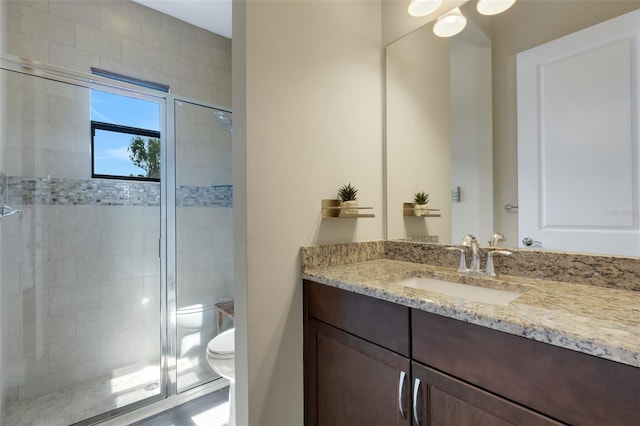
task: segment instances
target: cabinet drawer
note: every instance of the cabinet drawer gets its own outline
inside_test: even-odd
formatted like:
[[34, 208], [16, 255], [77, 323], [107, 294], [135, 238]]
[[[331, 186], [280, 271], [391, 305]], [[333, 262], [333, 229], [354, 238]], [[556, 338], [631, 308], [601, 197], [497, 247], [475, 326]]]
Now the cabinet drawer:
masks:
[[[430, 425], [445, 426], [474, 425], [491, 426], [511, 426], [515, 425], [538, 426], [561, 426], [561, 423], [505, 399], [415, 362], [412, 362], [413, 390], [417, 394], [414, 400], [418, 402], [413, 414], [419, 419], [430, 419]], [[428, 424], [421, 420], [419, 424]]]
[[400, 305], [309, 281], [304, 281], [305, 295], [305, 307], [307, 315], [393, 351], [408, 357], [410, 352], [409, 313], [410, 309]]
[[412, 316], [412, 358], [420, 362], [484, 389], [505, 397], [569, 424], [608, 426], [640, 424], [640, 369], [520, 337], [413, 309]]

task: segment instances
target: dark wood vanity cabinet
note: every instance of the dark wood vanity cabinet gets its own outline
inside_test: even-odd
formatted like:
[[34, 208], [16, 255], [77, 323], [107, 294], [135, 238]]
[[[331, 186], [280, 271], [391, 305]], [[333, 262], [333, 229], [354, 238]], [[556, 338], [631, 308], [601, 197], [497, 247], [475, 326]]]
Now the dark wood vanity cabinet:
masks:
[[640, 426], [640, 369], [414, 309], [309, 281], [304, 281], [305, 424], [309, 426], [408, 425], [450, 426], [555, 425]]
[[640, 426], [640, 369], [630, 366], [475, 325], [418, 310], [412, 310], [412, 359], [451, 376], [456, 377], [494, 394], [503, 396], [516, 403], [571, 425], [600, 426]]
[[372, 426], [411, 425], [410, 411], [410, 361], [409, 308], [311, 282], [305, 282], [304, 296], [305, 300], [305, 424], [317, 426], [350, 426], [363, 425]]
[[412, 394], [415, 395], [412, 415], [414, 420], [414, 425], [455, 426], [501, 426], [516, 425], [539, 426], [562, 425], [557, 422], [514, 403], [416, 362], [412, 362]]
[[[410, 426], [409, 406], [410, 359], [362, 339], [312, 319], [308, 323], [308, 344], [306, 396], [307, 403], [306, 424], [322, 426], [357, 425], [403, 425]], [[404, 380], [399, 379], [404, 374]]]

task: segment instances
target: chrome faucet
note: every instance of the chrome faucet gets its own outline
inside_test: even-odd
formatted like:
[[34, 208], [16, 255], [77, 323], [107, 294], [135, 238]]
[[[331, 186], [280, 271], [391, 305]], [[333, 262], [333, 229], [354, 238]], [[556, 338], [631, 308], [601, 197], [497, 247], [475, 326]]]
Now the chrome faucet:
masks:
[[[484, 251], [479, 245], [477, 238], [470, 234], [469, 234], [464, 237], [460, 246], [450, 246], [446, 248], [450, 250], [460, 251], [461, 255], [459, 265], [457, 271], [463, 273], [468, 273], [491, 276], [496, 276], [494, 261], [493, 257], [496, 255], [511, 255], [512, 251], [504, 250], [487, 249], [487, 259], [485, 272], [481, 269], [481, 257]], [[466, 252], [471, 252], [472, 258], [470, 267], [467, 268], [466, 261]], [[501, 236], [503, 241], [504, 239], [503, 235], [498, 233], [492, 237], [492, 241], [500, 241]]]
[[477, 238], [471, 234], [467, 234], [463, 239], [461, 245], [470, 249], [471, 251], [472, 257], [470, 269], [470, 272], [475, 273], [481, 273], [480, 258], [482, 251], [479, 245]]

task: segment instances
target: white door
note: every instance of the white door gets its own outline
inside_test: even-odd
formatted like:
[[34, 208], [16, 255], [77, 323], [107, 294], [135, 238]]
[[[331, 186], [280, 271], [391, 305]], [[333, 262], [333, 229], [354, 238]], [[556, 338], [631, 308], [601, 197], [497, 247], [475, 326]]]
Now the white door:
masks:
[[640, 16], [639, 10], [605, 22], [521, 53], [517, 57], [518, 123], [518, 170], [519, 238], [521, 247], [524, 237], [540, 242], [545, 249], [582, 252], [628, 255], [640, 255], [640, 243], [638, 197], [639, 184], [638, 119]]

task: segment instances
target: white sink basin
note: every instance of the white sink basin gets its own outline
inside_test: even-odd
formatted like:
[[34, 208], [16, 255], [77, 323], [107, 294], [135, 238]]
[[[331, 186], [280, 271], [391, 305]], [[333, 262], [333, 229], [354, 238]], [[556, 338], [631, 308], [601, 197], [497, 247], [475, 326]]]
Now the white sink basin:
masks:
[[395, 283], [407, 287], [430, 291], [483, 303], [499, 305], [505, 305], [522, 295], [522, 293], [483, 287], [472, 285], [457, 283], [426, 277], [412, 277]]

